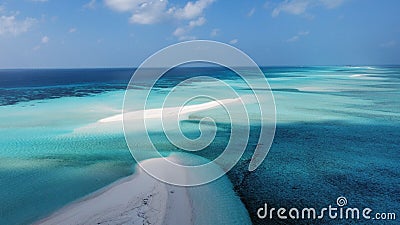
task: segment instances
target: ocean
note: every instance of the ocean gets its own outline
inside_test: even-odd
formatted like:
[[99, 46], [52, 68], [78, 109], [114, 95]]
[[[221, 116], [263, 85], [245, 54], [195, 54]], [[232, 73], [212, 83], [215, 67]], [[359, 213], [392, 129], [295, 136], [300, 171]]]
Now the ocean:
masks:
[[[317, 66], [313, 67], [262, 67], [275, 99], [277, 114], [277, 124], [275, 138], [269, 153], [259, 168], [251, 173], [246, 170], [259, 136], [260, 124], [252, 122], [246, 151], [236, 166], [227, 174], [237, 194], [245, 205], [254, 224], [308, 224], [308, 220], [283, 220], [276, 217], [263, 219], [257, 218], [257, 210], [266, 203], [272, 207], [300, 208], [309, 207], [320, 208], [336, 204], [337, 197], [346, 196], [349, 206], [362, 208], [369, 207], [376, 212], [397, 212], [400, 207], [400, 128], [400, 66]], [[122, 68], [118, 69], [22, 69], [0, 70], [0, 224], [30, 224], [62, 207], [102, 188], [119, 179], [135, 173], [135, 163], [125, 141], [122, 126], [107, 128], [95, 126], [101, 119], [120, 114], [126, 87], [135, 69]], [[150, 106], [159, 104], [175, 85], [188, 78], [200, 76], [208, 76], [226, 81], [240, 96], [252, 94], [240, 78], [230, 70], [220, 67], [179, 67], [169, 71], [155, 86], [150, 97]], [[191, 139], [199, 136], [199, 117], [212, 116], [217, 127], [215, 140], [204, 150], [192, 153], [213, 160], [220, 154], [229, 139], [231, 127], [223, 110], [214, 109], [193, 114], [181, 123], [184, 133]], [[163, 134], [155, 131], [151, 133], [154, 144], [166, 154], [183, 151], [172, 146]], [[189, 92], [217, 92], [221, 89], [214, 83], [199, 81], [187, 84]], [[344, 220], [330, 220], [325, 218], [317, 222], [328, 224], [342, 224]], [[133, 89], [140, 95], [145, 82]]]

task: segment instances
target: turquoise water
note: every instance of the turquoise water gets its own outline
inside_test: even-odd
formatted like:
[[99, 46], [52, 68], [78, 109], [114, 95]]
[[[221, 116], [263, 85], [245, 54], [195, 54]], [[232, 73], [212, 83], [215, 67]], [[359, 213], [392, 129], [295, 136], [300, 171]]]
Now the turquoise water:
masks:
[[[123, 136], [110, 134], [98, 135], [84, 135], [76, 136], [72, 135], [73, 129], [107, 115], [116, 113], [111, 108], [121, 106], [113, 103], [114, 95], [110, 93], [97, 96], [83, 98], [78, 100], [70, 97], [48, 100], [44, 102], [30, 102], [1, 107], [0, 133], [1, 137], [0, 192], [1, 203], [0, 208], [0, 224], [23, 224], [32, 222], [69, 202], [73, 201], [110, 183], [121, 177], [131, 174], [133, 170], [133, 160], [125, 144]], [[103, 100], [108, 98], [110, 105], [104, 104]], [[122, 97], [122, 93], [115, 93], [118, 98]], [[97, 111], [97, 107], [101, 112]]]
[[[337, 197], [346, 196], [351, 206], [363, 207], [368, 206], [379, 212], [395, 211], [400, 208], [399, 182], [400, 136], [400, 67], [273, 67], [263, 69], [270, 84], [275, 98], [277, 110], [277, 129], [274, 143], [264, 163], [255, 172], [247, 173], [247, 166], [258, 137], [259, 124], [252, 122], [250, 143], [244, 157], [228, 175], [255, 224], [270, 223], [308, 223], [305, 221], [259, 220], [256, 216], [257, 209], [267, 203], [277, 207], [322, 207], [335, 203]], [[133, 71], [129, 69], [103, 70], [0, 70], [0, 136], [0, 224], [29, 224], [61, 207], [134, 172], [135, 163], [125, 143], [121, 124], [110, 127], [97, 123], [101, 119], [121, 113], [124, 89]], [[152, 94], [150, 105], [157, 107], [173, 85], [185, 78], [197, 75], [207, 75], [223, 79], [243, 96], [251, 93], [240, 79], [224, 68], [182, 68], [170, 71], [171, 76], [161, 80]], [[225, 112], [218, 108], [192, 114], [190, 119], [182, 122], [185, 135], [195, 138], [198, 134], [198, 117], [213, 116], [218, 126], [217, 138], [208, 148], [195, 154], [211, 159], [215, 158], [226, 145], [230, 128]], [[192, 93], [218, 93], [219, 89], [212, 83], [195, 82], [189, 85], [188, 91]], [[164, 135], [156, 130], [151, 134], [156, 146], [166, 152], [180, 151], [167, 142]], [[249, 104], [250, 114], [256, 116], [256, 108]], [[139, 95], [143, 94], [139, 86], [134, 90]], [[327, 223], [337, 224], [341, 221], [323, 221]]]

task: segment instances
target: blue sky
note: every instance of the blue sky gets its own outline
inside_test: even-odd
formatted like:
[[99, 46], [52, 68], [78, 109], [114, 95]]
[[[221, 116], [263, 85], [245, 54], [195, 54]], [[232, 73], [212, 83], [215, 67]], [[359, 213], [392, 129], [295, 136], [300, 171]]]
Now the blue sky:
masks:
[[268, 66], [285, 65], [361, 65], [400, 64], [400, 1], [396, 0], [258, 0], [251, 1], [231, 0], [194, 0], [190, 1], [172, 0], [90, 0], [77, 1], [35, 0], [2, 0], [0, 4], [0, 68], [71, 68], [94, 67], [130, 67], [137, 66], [154, 52], [171, 44], [186, 40], [199, 39], [209, 39], [232, 44], [245, 52], [260, 65]]

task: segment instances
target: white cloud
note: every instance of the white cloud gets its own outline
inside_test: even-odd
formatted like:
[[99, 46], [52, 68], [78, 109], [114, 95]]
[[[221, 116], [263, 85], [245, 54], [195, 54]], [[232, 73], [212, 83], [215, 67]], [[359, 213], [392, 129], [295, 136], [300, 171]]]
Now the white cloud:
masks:
[[157, 0], [155, 1], [149, 1], [139, 5], [139, 8], [136, 9], [130, 19], [131, 24], [132, 23], [145, 24], [151, 24], [159, 22], [167, 15], [165, 11], [167, 6], [167, 1], [165, 0]]
[[213, 29], [210, 34], [211, 37], [214, 37], [218, 35], [220, 31], [219, 29]]
[[112, 9], [118, 11], [123, 12], [132, 11], [137, 9], [141, 7], [142, 4], [147, 4], [146, 1], [134, 0], [105, 0], [105, 4]]
[[309, 34], [311, 32], [307, 31], [301, 31], [297, 34], [301, 36], [305, 36]]
[[194, 28], [192, 27], [201, 26], [206, 22], [206, 19], [203, 17], [199, 17], [197, 20], [193, 20], [189, 22], [189, 27]]
[[138, 3], [135, 3], [138, 1], [120, 0], [105, 0], [105, 5], [113, 10], [122, 12], [126, 12], [129, 11], [134, 10], [134, 9]]
[[230, 41], [229, 40], [229, 44], [234, 44], [238, 43], [238, 39], [234, 39]]
[[173, 33], [173, 35], [177, 36], [177, 37], [185, 35], [186, 31], [184, 28], [180, 27], [176, 28], [176, 29]]
[[26, 18], [22, 20], [18, 20], [16, 14], [8, 16], [4, 15], [0, 16], [0, 35], [12, 35], [16, 36], [20, 34], [24, 33], [30, 30], [32, 27], [37, 21], [36, 19], [32, 18]]
[[68, 32], [70, 33], [74, 33], [78, 30], [74, 27], [73, 27], [71, 28], [70, 28]]
[[199, 18], [203, 17], [204, 11], [208, 6], [212, 4], [215, 0], [199, 0], [192, 2], [188, 2], [185, 6], [181, 8], [173, 6], [169, 4], [168, 0], [105, 0], [105, 5], [114, 10], [120, 12], [127, 12], [132, 13], [130, 20], [131, 23], [146, 24], [152, 24], [163, 21], [163, 19], [191, 20], [195, 20]]
[[48, 43], [50, 39], [49, 38], [48, 36], [43, 36], [41, 40], [41, 43], [44, 44]]
[[[182, 9], [175, 12], [175, 16], [182, 19], [194, 18], [196, 18], [190, 21], [189, 21], [188, 25], [187, 25], [183, 27], [179, 27], [174, 31], [173, 35], [177, 37], [178, 37], [179, 40], [192, 40], [197, 38], [194, 36], [188, 35], [189, 32], [196, 27], [202, 26], [205, 24], [206, 20], [204, 16], [201, 16], [203, 12], [203, 11], [207, 5], [213, 2], [213, 0], [198, 0], [198, 1], [194, 3], [190, 2], [186, 4], [186, 6]], [[182, 15], [186, 15], [183, 18]]]
[[282, 3], [277, 7], [273, 10], [272, 15], [274, 17], [278, 16], [281, 12], [285, 12], [291, 14], [298, 15], [302, 14], [306, 12], [306, 10], [312, 2], [313, 1], [305, 0], [294, 0], [288, 1], [286, 0], [286, 1]]
[[178, 37], [179, 40], [186, 40], [195, 39], [195, 37], [193, 36], [188, 36], [188, 34], [193, 28], [204, 25], [204, 24], [206, 21], [207, 20], [203, 17], [199, 17], [198, 19], [190, 21], [189, 22], [187, 26], [181, 27], [176, 28], [176, 29], [173, 33], [174, 36]]
[[183, 7], [177, 7], [179, 6], [169, 4], [168, 0], [105, 0], [106, 6], [115, 11], [122, 12], [131, 13], [130, 23], [139, 24], [153, 24], [168, 20], [174, 20], [181, 24], [172, 34], [180, 40], [196, 39], [194, 36], [189, 35], [189, 32], [196, 27], [204, 25], [206, 21], [204, 14], [204, 10], [216, 0], [200, 0], [187, 2]]
[[282, 12], [294, 15], [307, 15], [307, 11], [309, 8], [316, 7], [322, 7], [328, 9], [332, 9], [338, 7], [344, 3], [344, 0], [285, 0], [274, 8], [272, 12], [272, 16], [275, 17], [279, 16], [281, 12]]
[[146, 24], [151, 24], [159, 22], [164, 17], [168, 14], [167, 6], [168, 2], [167, 0], [154, 0], [156, 1], [148, 0], [105, 0], [106, 5], [110, 8], [116, 11], [121, 12], [128, 12], [133, 13], [129, 20], [131, 23]]
[[195, 36], [187, 35], [187, 32], [188, 34], [190, 28], [188, 26], [186, 29], [182, 27], [178, 27], [173, 33], [173, 35], [177, 37], [178, 39], [178, 40], [182, 41], [187, 40], [192, 40], [197, 38]]
[[95, 0], [89, 0], [91, 1], [87, 3], [82, 7], [89, 9], [95, 9], [96, 7], [96, 5], [97, 1]]
[[196, 36], [184, 35], [185, 36], [181, 36], [177, 39], [180, 41], [193, 40], [197, 39], [196, 38]]
[[252, 15], [255, 13], [256, 9], [254, 8], [252, 8], [247, 14], [248, 17], [254, 16]]
[[300, 36], [296, 35], [292, 37], [288, 39], [287, 38], [287, 42], [293, 42], [298, 41], [299, 37]]
[[285, 41], [289, 42], [295, 42], [299, 40], [301, 36], [306, 36], [311, 32], [307, 31], [301, 31], [299, 32], [298, 33], [298, 34], [293, 36]]
[[203, 14], [203, 11], [211, 4], [216, 0], [199, 0], [195, 2], [189, 2], [182, 8], [176, 10], [174, 14], [175, 16], [176, 17], [180, 19], [192, 19], [197, 17]]
[[37, 51], [40, 50], [43, 45], [47, 44], [50, 40], [48, 36], [43, 36], [40, 41], [40, 44], [39, 44], [34, 47], [33, 46], [33, 51]]

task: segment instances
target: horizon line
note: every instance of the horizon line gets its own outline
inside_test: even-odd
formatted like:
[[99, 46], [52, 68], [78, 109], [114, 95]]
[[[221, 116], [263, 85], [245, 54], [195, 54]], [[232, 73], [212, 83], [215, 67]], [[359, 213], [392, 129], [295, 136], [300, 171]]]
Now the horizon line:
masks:
[[[82, 69], [86, 70], [105, 69], [136, 69], [140, 67], [136, 66], [131, 66], [133, 67], [125, 66], [116, 66], [114, 67], [32, 67], [10, 68], [0, 68], [0, 70], [69, 70]], [[260, 65], [257, 67], [262, 68], [287, 67], [297, 68], [302, 67], [357, 67], [363, 67], [380, 66], [384, 67], [395, 66], [400, 66], [400, 64], [332, 64], [330, 65]], [[211, 68], [218, 67], [218, 65], [213, 66], [212, 65], [208, 66], [186, 66], [182, 68]], [[152, 69], [165, 68], [163, 67], [154, 67], [150, 68], [144, 68], [147, 69]], [[244, 68], [246, 67], [240, 66], [237, 67], [241, 68], [240, 67]]]

